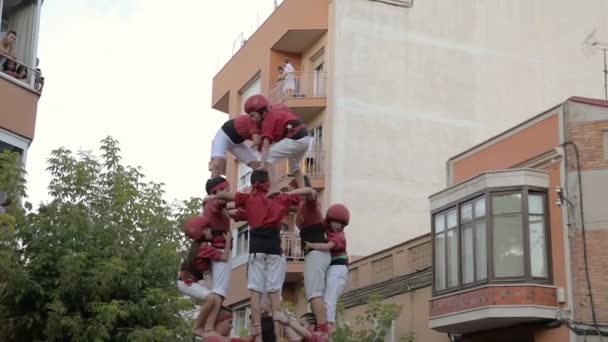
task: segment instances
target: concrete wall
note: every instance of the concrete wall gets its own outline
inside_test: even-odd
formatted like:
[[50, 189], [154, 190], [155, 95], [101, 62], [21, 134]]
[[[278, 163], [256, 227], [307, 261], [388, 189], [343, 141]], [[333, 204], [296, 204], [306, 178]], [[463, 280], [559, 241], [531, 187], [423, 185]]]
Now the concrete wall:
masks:
[[329, 73], [328, 122], [332, 128], [331, 145], [330, 201], [348, 204], [354, 213], [349, 236], [349, 250], [359, 255], [380, 249], [388, 241], [400, 241], [429, 231], [429, 222], [427, 196], [445, 187], [444, 163], [449, 157], [573, 95], [603, 97], [603, 84], [600, 55], [586, 57], [581, 50], [582, 41], [594, 27], [599, 26], [602, 33], [608, 31], [608, 2], [593, 0], [572, 1], [562, 0], [441, 1], [437, 0], [415, 1], [413, 8], [403, 8], [366, 0], [334, 0], [329, 6]]
[[[431, 287], [429, 286], [418, 290], [408, 292], [385, 299], [386, 303], [395, 303], [402, 306], [402, 311], [395, 323], [395, 340], [398, 341], [399, 337], [410, 332], [414, 332], [415, 341], [432, 342], [449, 342], [447, 334], [443, 334], [430, 329], [428, 326], [429, 309], [428, 300], [431, 295]], [[364, 316], [366, 305], [362, 305], [345, 309], [343, 319], [355, 326], [356, 316]], [[361, 327], [371, 328], [371, 325], [365, 324]], [[354, 329], [359, 329], [359, 326]]]

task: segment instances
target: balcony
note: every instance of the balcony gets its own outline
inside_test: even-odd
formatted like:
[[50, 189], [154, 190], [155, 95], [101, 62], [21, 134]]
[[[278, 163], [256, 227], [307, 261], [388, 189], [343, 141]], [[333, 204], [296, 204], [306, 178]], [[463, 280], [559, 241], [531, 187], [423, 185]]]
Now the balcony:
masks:
[[[317, 150], [313, 151], [309, 151], [301, 163], [301, 168], [304, 174], [308, 176], [311, 182], [312, 187], [318, 190], [325, 188], [325, 151], [321, 150]], [[286, 187], [294, 179], [289, 173], [289, 169], [287, 161], [285, 160], [274, 165], [275, 169], [275, 174], [278, 178], [278, 187], [281, 188]]]
[[488, 172], [456, 185], [430, 197], [432, 217], [433, 269], [433, 297], [430, 302], [430, 327], [440, 332], [469, 333], [520, 324], [555, 319], [558, 302], [552, 275], [549, 232], [550, 206], [547, 193], [549, 178], [547, 172], [531, 169], [515, 169]]
[[42, 89], [44, 79], [40, 76], [40, 71], [26, 65], [20, 61], [4, 55], [0, 55], [0, 60], [4, 60], [3, 64], [10, 65], [11, 69], [0, 72], [0, 101], [2, 108], [2, 114], [0, 117], [0, 127], [27, 139], [31, 141], [34, 136], [34, 132], [38, 100]]
[[292, 111], [300, 116], [303, 121], [309, 122], [326, 107], [326, 92], [327, 76], [326, 72], [318, 71], [313, 72], [294, 72], [292, 76], [278, 82], [272, 87], [269, 93], [269, 98], [272, 103], [283, 103], [290, 107]]

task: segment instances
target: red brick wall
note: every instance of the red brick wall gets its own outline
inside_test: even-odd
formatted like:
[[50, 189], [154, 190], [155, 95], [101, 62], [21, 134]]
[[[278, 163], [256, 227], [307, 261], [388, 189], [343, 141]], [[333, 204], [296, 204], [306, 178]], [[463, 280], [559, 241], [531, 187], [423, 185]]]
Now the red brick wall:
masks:
[[[588, 253], [588, 264], [597, 318], [598, 322], [608, 322], [608, 230], [591, 230], [586, 232], [586, 236]], [[585, 274], [582, 238], [582, 234], [578, 228], [570, 242], [573, 285], [574, 307], [575, 320], [580, 321], [591, 322], [592, 318]]]
[[608, 168], [608, 161], [604, 160], [603, 141], [603, 131], [608, 129], [608, 120], [598, 121], [578, 123], [571, 123], [566, 132], [566, 140], [572, 141], [576, 143], [578, 147], [581, 161], [581, 170], [585, 170], [601, 168]]
[[[587, 230], [586, 235], [587, 239], [588, 265], [596, 310], [597, 320], [601, 322], [608, 322], [608, 223], [603, 230]], [[566, 131], [566, 140], [575, 142], [579, 149], [582, 171], [588, 170], [608, 168], [608, 161], [604, 160], [603, 141], [603, 131], [608, 129], [608, 120], [604, 120], [570, 124]], [[586, 278], [582, 234], [581, 227], [574, 226], [569, 229], [573, 232], [570, 237], [570, 251], [575, 320], [588, 322], [592, 322], [592, 316]], [[570, 172], [576, 172], [576, 163], [572, 154], [569, 164]]]
[[503, 305], [528, 305], [557, 306], [556, 289], [551, 287], [531, 286], [522, 285], [520, 286], [488, 286], [465, 292], [459, 292], [452, 295], [431, 300], [430, 307], [430, 317], [462, 311], [481, 307]]

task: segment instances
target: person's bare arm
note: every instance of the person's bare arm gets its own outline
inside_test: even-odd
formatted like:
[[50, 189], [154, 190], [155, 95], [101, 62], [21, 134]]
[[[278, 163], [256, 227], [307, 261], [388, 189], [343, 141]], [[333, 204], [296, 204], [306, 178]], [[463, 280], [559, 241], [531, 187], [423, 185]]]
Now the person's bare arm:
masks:
[[232, 235], [231, 231], [228, 231], [228, 232], [224, 234], [225, 242], [225, 247], [219, 260], [222, 261], [226, 261], [230, 259], [231, 253], [232, 239]]
[[290, 328], [297, 333], [300, 337], [309, 338], [311, 337], [311, 332], [304, 327], [296, 320], [288, 317], [282, 312], [275, 312], [273, 315], [273, 319]]
[[253, 133], [252, 136], [252, 143], [251, 148], [256, 149], [257, 149], [261, 142], [261, 135], [258, 133]]
[[221, 201], [230, 202], [234, 201], [235, 197], [235, 193], [231, 192], [221, 192], [216, 195], [212, 195], [215, 196], [213, 197]]
[[265, 170], [267, 166], [267, 162], [266, 162], [269, 152], [270, 146], [270, 142], [268, 138], [263, 138], [262, 140], [262, 144], [260, 162], [260, 169], [261, 169]]
[[305, 242], [305, 249], [308, 250], [313, 250], [328, 251], [332, 249], [335, 245], [334, 242], [330, 241], [331, 242], [323, 243], [319, 243]]
[[317, 193], [313, 188], [309, 187], [306, 187], [302, 188], [296, 189], [286, 192], [286, 194], [291, 195], [299, 195], [304, 196], [308, 199], [315, 199], [317, 195]]

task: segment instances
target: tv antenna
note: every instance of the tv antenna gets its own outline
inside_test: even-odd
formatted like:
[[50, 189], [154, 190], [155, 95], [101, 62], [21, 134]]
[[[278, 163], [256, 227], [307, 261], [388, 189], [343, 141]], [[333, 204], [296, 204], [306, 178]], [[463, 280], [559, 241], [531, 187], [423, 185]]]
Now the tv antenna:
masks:
[[599, 51], [603, 51], [603, 56], [604, 66], [603, 70], [604, 78], [604, 83], [605, 99], [608, 100], [608, 69], [607, 58], [608, 42], [598, 40], [595, 36], [597, 31], [597, 27], [588, 35], [583, 43], [583, 51], [585, 55], [590, 56], [594, 54]]

